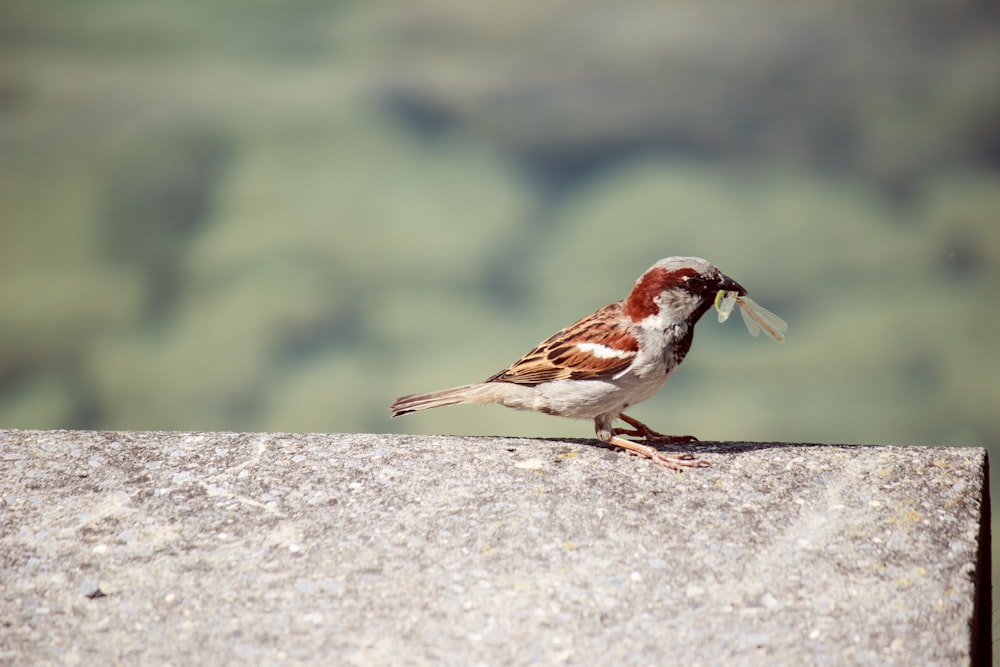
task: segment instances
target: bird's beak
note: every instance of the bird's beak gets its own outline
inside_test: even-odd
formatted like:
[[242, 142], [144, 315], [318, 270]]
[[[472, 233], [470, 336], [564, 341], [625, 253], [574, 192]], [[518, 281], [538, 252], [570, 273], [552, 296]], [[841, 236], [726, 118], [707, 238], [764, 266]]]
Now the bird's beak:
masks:
[[718, 289], [721, 291], [733, 291], [737, 292], [739, 296], [743, 296], [747, 294], [747, 290], [734, 280], [723, 274]]

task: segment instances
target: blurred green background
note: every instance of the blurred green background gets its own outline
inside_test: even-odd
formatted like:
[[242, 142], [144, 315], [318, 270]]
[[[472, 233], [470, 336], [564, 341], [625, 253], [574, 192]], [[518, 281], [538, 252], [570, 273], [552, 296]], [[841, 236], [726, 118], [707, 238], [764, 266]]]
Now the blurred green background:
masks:
[[737, 316], [723, 326], [706, 316], [691, 354], [669, 387], [634, 413], [660, 430], [714, 439], [988, 446], [1000, 442], [1000, 33], [1000, 7], [990, 1], [572, 0], [318, 2], [73, 0], [3, 0], [0, 17], [0, 427], [428, 432], [590, 437], [593, 426], [495, 408], [459, 407], [389, 421], [386, 406], [397, 396], [486, 378], [560, 327], [627, 293], [634, 279], [659, 257], [701, 255], [747, 286], [755, 300], [783, 316], [791, 325], [785, 345], [748, 337]]

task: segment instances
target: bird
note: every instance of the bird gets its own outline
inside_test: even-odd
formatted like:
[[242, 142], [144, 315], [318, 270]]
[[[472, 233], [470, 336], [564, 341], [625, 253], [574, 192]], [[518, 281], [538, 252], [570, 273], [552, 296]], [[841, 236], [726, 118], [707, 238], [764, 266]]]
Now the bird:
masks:
[[[706, 467], [711, 464], [688, 453], [668, 455], [652, 445], [700, 442], [691, 435], [664, 435], [625, 413], [626, 409], [652, 397], [666, 384], [690, 350], [696, 323], [712, 307], [720, 293], [742, 298], [748, 291], [703, 258], [672, 256], [657, 261], [637, 279], [627, 297], [602, 308], [550, 336], [505, 369], [481, 382], [425, 393], [402, 396], [389, 406], [392, 417], [455, 404], [494, 404], [568, 418], [593, 420], [598, 441], [623, 449], [671, 470]], [[615, 427], [615, 420], [622, 420], [628, 427]]]

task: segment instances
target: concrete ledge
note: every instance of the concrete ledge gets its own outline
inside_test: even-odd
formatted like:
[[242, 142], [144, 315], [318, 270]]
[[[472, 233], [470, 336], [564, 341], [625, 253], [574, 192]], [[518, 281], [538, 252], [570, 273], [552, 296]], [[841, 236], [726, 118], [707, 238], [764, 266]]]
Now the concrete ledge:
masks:
[[699, 449], [715, 466], [676, 474], [587, 441], [375, 435], [0, 431], [0, 664], [260, 664], [281, 661], [317, 664], [410, 664], [957, 665], [990, 664], [989, 515], [986, 452], [982, 449], [706, 443]]

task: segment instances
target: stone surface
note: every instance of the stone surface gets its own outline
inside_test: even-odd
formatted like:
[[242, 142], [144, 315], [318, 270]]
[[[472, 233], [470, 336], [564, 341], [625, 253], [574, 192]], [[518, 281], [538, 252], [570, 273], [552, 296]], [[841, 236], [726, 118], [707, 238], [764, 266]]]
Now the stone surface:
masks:
[[984, 449], [706, 443], [698, 449], [714, 466], [678, 474], [585, 441], [378, 435], [0, 431], [0, 663], [7, 664], [399, 664], [968, 665], [988, 658], [989, 568]]

